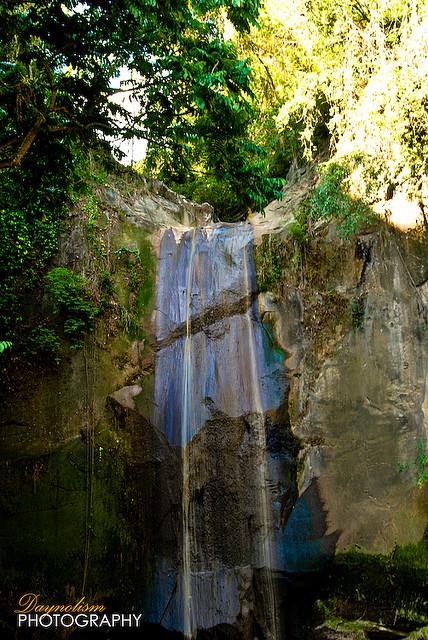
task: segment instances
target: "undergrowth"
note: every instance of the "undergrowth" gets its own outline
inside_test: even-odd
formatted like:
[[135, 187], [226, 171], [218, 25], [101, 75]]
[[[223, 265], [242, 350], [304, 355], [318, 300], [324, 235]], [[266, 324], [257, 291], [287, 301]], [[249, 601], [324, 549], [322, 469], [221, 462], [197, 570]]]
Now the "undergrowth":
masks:
[[68, 339], [72, 348], [80, 348], [83, 344], [83, 339], [85, 332], [93, 327], [93, 323], [96, 316], [99, 312], [99, 308], [92, 298], [88, 285], [83, 276], [79, 275], [64, 267], [54, 267], [46, 276], [46, 281], [47, 289], [52, 298], [54, 312], [62, 319], [62, 326], [64, 334]]
[[343, 159], [339, 162], [330, 162], [324, 165], [321, 169], [320, 181], [304, 205], [304, 209], [308, 218], [314, 221], [322, 219], [329, 221], [334, 220], [338, 222], [337, 232], [340, 237], [346, 238], [360, 231], [364, 224], [375, 221], [375, 217], [370, 208], [362, 199], [353, 197], [349, 191], [349, 179], [353, 168], [352, 159]]
[[411, 472], [415, 477], [415, 483], [417, 487], [422, 488], [428, 482], [428, 454], [427, 443], [421, 441], [416, 443], [416, 454], [413, 460], [404, 462], [399, 462], [397, 466], [399, 472]]
[[401, 625], [409, 629], [428, 624], [428, 544], [424, 539], [421, 543], [396, 546], [390, 554], [370, 554], [358, 549], [353, 549], [337, 554], [319, 603], [326, 617], [340, 617], [351, 619], [362, 618], [390, 625]]

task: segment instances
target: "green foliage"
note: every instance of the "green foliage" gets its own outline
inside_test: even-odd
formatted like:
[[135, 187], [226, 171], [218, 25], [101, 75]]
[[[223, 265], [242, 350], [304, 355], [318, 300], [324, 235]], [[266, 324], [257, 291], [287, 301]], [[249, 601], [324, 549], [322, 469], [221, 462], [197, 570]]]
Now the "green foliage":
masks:
[[423, 541], [418, 544], [398, 546], [389, 554], [369, 554], [359, 550], [353, 549], [337, 554], [322, 599], [325, 607], [331, 616], [338, 616], [355, 619], [361, 616], [374, 621], [381, 619], [385, 624], [404, 624], [415, 623], [420, 625], [428, 623], [427, 611], [428, 599], [428, 545]]
[[419, 629], [415, 631], [410, 633], [408, 636], [408, 640], [428, 640], [428, 626]]
[[73, 348], [81, 348], [83, 341], [84, 332], [88, 329], [92, 328], [94, 319], [100, 310], [93, 300], [89, 292], [88, 285], [84, 277], [74, 273], [68, 269], [63, 267], [57, 267], [50, 270], [46, 276], [46, 283], [47, 289], [52, 297], [56, 313], [63, 319], [63, 328], [65, 336], [69, 339]]
[[426, 443], [419, 442], [417, 445], [417, 460], [416, 458], [417, 478], [416, 483], [419, 488], [423, 487], [426, 483], [428, 479], [428, 454], [427, 447]]
[[1, 340], [3, 341], [0, 341], [0, 354], [4, 352], [6, 349], [11, 348], [13, 342]]
[[2, 270], [18, 273], [28, 258], [32, 245], [29, 235], [29, 231], [27, 222], [24, 216], [19, 212], [2, 209], [0, 212], [0, 232], [2, 240], [0, 246], [0, 261], [2, 266]]
[[[362, 169], [358, 177], [360, 197], [370, 204], [388, 199], [388, 184], [416, 200], [422, 209], [426, 208], [425, 186], [428, 174], [428, 85], [426, 71], [426, 61], [428, 53], [426, 0], [417, 0], [412, 3], [400, 0], [331, 3], [324, 0], [266, 0], [259, 19], [260, 29], [234, 36], [241, 56], [248, 56], [254, 71], [252, 85], [256, 98], [257, 117], [252, 120], [253, 139], [271, 149], [271, 175], [285, 175], [293, 160], [311, 159], [328, 150], [339, 157], [359, 153], [365, 156]], [[353, 223], [345, 232], [352, 233]]]
[[258, 287], [260, 291], [268, 291], [274, 293], [278, 293], [281, 288], [283, 280], [283, 273], [285, 266], [285, 246], [279, 237], [271, 235], [263, 236], [261, 244], [255, 247], [254, 256]]
[[290, 235], [293, 240], [299, 248], [303, 248], [307, 242], [308, 238], [307, 232], [308, 230], [308, 223], [306, 213], [302, 207], [301, 209], [296, 212], [294, 220], [287, 225], [287, 231]]
[[46, 140], [42, 135], [30, 150], [21, 166], [0, 171], [0, 278], [2, 294], [0, 298], [0, 334], [9, 339], [15, 339], [23, 314], [23, 301], [40, 279], [50, 259], [57, 249], [57, 241], [59, 229], [65, 214], [72, 181], [82, 161], [71, 145], [64, 139], [62, 143]]
[[107, 269], [103, 269], [100, 275], [100, 280], [99, 287], [101, 295], [100, 306], [99, 304], [100, 311], [108, 308], [110, 304], [110, 300], [114, 293], [114, 289], [112, 280], [111, 275]]
[[269, 200], [282, 197], [283, 179], [268, 176], [268, 159], [265, 148], [248, 141], [248, 129], [253, 112], [248, 104], [243, 104], [238, 110], [237, 105], [229, 101], [225, 104], [220, 100], [211, 100], [211, 110], [206, 112], [197, 120], [193, 120], [192, 126], [194, 130], [190, 137], [186, 131], [181, 146], [160, 151], [155, 147], [150, 147], [147, 157], [140, 169], [168, 183], [171, 188], [198, 202], [209, 202], [214, 206], [216, 214], [223, 220], [235, 220], [246, 216], [249, 210], [262, 210]]
[[330, 57], [332, 48], [331, 37], [327, 45], [325, 35], [322, 39], [314, 20], [315, 3], [291, 2], [268, 0], [264, 5], [259, 22], [260, 28], [251, 30], [250, 34], [238, 34], [236, 38], [240, 54], [248, 56], [254, 70], [252, 88], [257, 98], [255, 107], [258, 115], [253, 120], [251, 130], [255, 139], [269, 149], [270, 175], [285, 176], [294, 160], [308, 159], [327, 146], [329, 138], [328, 124], [330, 117], [330, 107], [326, 94], [326, 83], [323, 78], [322, 67]]
[[263, 236], [261, 243], [255, 246], [254, 255], [258, 286], [261, 291], [269, 291], [275, 294], [280, 293], [285, 283], [287, 274], [291, 275], [297, 267], [301, 267], [308, 239], [308, 222], [306, 209], [302, 207], [296, 211], [293, 220], [287, 223], [284, 228], [285, 234]]
[[94, 229], [96, 221], [98, 217], [99, 213], [99, 207], [96, 198], [91, 192], [87, 197], [87, 202], [85, 207], [85, 211], [88, 215], [88, 229], [92, 231]]
[[416, 445], [416, 456], [414, 460], [410, 462], [399, 462], [397, 466], [399, 472], [405, 472], [410, 471], [413, 467], [416, 477], [415, 482], [416, 486], [420, 488], [424, 487], [428, 480], [428, 451], [426, 442], [418, 442]]
[[155, 259], [149, 239], [140, 239], [140, 247], [120, 246], [114, 253], [118, 261], [115, 270], [120, 264], [120, 269], [123, 273], [127, 284], [126, 289], [126, 302], [120, 308], [119, 326], [132, 337], [136, 339], [142, 339], [145, 334], [141, 327], [141, 319], [146, 317], [150, 310], [154, 292]]
[[[248, 123], [251, 116], [250, 66], [238, 57], [235, 45], [222, 36], [223, 21], [226, 17], [238, 32], [245, 32], [257, 23], [261, 0], [228, 0], [180, 2], [176, 0], [143, 2], [115, 1], [107, 4], [101, 0], [76, 6], [74, 1], [46, 0], [41, 3], [7, 3], [0, 8], [0, 82], [3, 89], [0, 93], [0, 168], [19, 166], [38, 139], [43, 136], [49, 141], [63, 141], [66, 137], [89, 143], [101, 134], [126, 139], [137, 137], [148, 140], [154, 169], [174, 181], [176, 175], [196, 162], [219, 179], [225, 171], [233, 175], [232, 166], [243, 169], [239, 180], [229, 179], [238, 196], [247, 196], [240, 209], [250, 203], [266, 202], [275, 186], [268, 183], [259, 183], [260, 167], [249, 158], [242, 159], [241, 140], [245, 143]], [[128, 103], [114, 98], [127, 94], [139, 108], [127, 107]], [[125, 67], [129, 76], [125, 81], [120, 77]]]
[[331, 161], [325, 165], [319, 184], [314, 190], [308, 201], [309, 215], [313, 220], [323, 219], [328, 220], [337, 219], [339, 223], [338, 232], [340, 236], [347, 237], [359, 231], [362, 225], [373, 218], [369, 208], [362, 200], [353, 198], [346, 190], [346, 184], [351, 172], [351, 166], [345, 161], [341, 163]]
[[61, 343], [59, 337], [55, 331], [45, 326], [35, 326], [32, 330], [29, 336], [27, 344], [27, 350], [31, 355], [42, 358], [44, 362], [53, 362], [58, 365], [61, 359], [60, 353], [61, 351]]

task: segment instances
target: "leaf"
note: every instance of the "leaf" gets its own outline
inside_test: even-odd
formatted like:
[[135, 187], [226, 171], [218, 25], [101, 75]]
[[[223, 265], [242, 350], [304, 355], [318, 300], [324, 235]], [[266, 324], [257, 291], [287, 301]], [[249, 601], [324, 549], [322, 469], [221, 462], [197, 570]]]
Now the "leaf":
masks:
[[12, 344], [12, 342], [10, 341], [6, 341], [2, 340], [1, 342], [0, 340], [0, 353], [3, 353], [6, 349], [11, 348]]

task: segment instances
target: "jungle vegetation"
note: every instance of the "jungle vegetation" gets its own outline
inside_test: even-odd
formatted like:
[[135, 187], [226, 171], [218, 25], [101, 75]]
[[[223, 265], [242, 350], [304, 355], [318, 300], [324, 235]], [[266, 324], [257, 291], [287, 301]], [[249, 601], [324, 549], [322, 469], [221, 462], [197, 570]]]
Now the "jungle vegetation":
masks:
[[199, 202], [212, 202], [220, 219], [237, 220], [263, 208], [268, 201], [280, 196], [287, 173], [294, 164], [322, 162], [320, 185], [309, 198], [297, 232], [302, 243], [309, 228], [304, 217], [339, 217], [344, 235], [354, 233], [376, 206], [399, 192], [414, 202], [426, 221], [428, 158], [428, 4], [426, 0], [271, 0], [162, 0], [98, 0], [86, 3], [73, 0], [40, 0], [36, 2], [3, 1], [0, 7], [0, 331], [2, 353], [7, 355], [20, 327], [25, 327], [23, 340], [59, 347], [56, 338], [44, 329], [35, 337], [24, 303], [37, 283], [44, 282], [54, 313], [64, 313], [64, 324], [77, 345], [100, 311], [84, 280], [51, 268], [59, 233], [70, 206], [83, 193], [90, 194], [92, 181], [97, 180], [90, 157], [114, 171], [122, 152], [118, 140], [147, 140], [147, 157], [128, 171], [138, 171], [163, 180], [170, 187]]

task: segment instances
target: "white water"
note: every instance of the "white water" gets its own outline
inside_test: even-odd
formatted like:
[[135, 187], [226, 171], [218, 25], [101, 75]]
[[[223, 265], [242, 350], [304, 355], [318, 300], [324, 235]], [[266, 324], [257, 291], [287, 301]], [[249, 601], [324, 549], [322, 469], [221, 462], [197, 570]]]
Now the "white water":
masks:
[[[267, 625], [271, 640], [279, 640], [278, 625], [277, 599], [271, 571], [274, 566], [273, 553], [271, 542], [271, 532], [273, 528], [272, 511], [269, 496], [269, 490], [267, 485], [268, 475], [266, 452], [266, 439], [264, 413], [261, 391], [260, 376], [258, 369], [258, 361], [252, 315], [252, 306], [250, 306], [245, 315], [248, 325], [248, 337], [249, 359], [251, 375], [251, 388], [255, 402], [256, 412], [256, 418], [252, 425], [255, 431], [255, 435], [259, 457], [256, 471], [259, 477], [259, 512], [261, 525], [258, 546], [258, 556], [255, 561], [255, 565], [264, 571], [263, 582], [265, 587], [264, 602]], [[247, 247], [244, 247], [244, 270], [247, 293], [251, 293], [251, 282], [248, 264]]]
[[182, 582], [183, 606], [183, 627], [184, 636], [190, 639], [193, 635], [191, 559], [192, 531], [192, 520], [190, 510], [190, 482], [189, 451], [192, 429], [191, 421], [192, 417], [192, 399], [193, 377], [192, 354], [191, 311], [191, 289], [193, 265], [195, 249], [195, 231], [193, 229], [186, 280], [186, 333], [184, 345], [183, 363], [182, 412], [181, 436], [183, 485], [182, 498], [183, 559]]
[[[266, 453], [265, 418], [267, 412], [279, 406], [284, 394], [283, 358], [271, 348], [260, 320], [256, 303], [250, 304], [255, 295], [255, 272], [252, 254], [252, 230], [249, 224], [219, 225], [187, 232], [178, 239], [171, 230], [165, 233], [161, 246], [158, 288], [157, 337], [160, 344], [156, 364], [154, 422], [174, 449], [180, 447], [182, 467], [181, 546], [178, 561], [166, 558], [158, 560], [148, 620], [161, 621], [165, 627], [179, 631], [189, 640], [196, 636], [198, 629], [209, 629], [221, 624], [236, 624], [251, 588], [251, 572], [255, 569], [257, 589], [262, 601], [255, 611], [267, 640], [280, 640], [277, 601], [272, 574], [276, 566], [275, 537]], [[240, 443], [252, 467], [245, 470], [237, 449], [234, 474], [237, 483], [245, 476], [249, 492], [235, 492], [247, 497], [234, 514], [228, 511], [234, 504], [221, 490], [228, 489], [235, 495], [233, 484], [228, 485], [227, 472], [234, 468], [229, 466], [216, 484], [215, 466], [223, 461], [231, 464], [226, 448], [228, 416], [231, 430], [243, 423], [232, 419], [243, 416], [251, 427]], [[225, 415], [222, 429], [210, 442], [211, 450], [201, 450], [213, 409]], [[207, 503], [200, 493], [197, 503], [194, 495], [208, 486]], [[237, 528], [232, 531], [229, 522], [236, 522]], [[204, 312], [207, 319], [201, 324], [200, 317]]]

